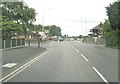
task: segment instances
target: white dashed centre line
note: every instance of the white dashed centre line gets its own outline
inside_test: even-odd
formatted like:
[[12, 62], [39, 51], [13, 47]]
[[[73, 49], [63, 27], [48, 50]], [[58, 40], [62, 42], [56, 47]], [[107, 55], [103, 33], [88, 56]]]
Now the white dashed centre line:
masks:
[[82, 53], [81, 55], [87, 62], [88, 60]]
[[106, 84], [110, 84], [108, 82], [98, 70], [94, 67], [93, 68], [97, 74], [101, 77]]
[[75, 49], [78, 53], [80, 51], [76, 49]]

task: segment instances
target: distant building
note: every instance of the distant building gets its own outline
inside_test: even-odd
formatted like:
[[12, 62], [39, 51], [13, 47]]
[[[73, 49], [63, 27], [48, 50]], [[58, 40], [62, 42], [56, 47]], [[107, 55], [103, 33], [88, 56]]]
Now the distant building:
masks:
[[101, 24], [98, 24], [98, 25], [91, 29], [90, 30], [92, 37], [97, 37], [102, 35], [103, 34]]
[[[100, 39], [102, 36], [103, 35], [102, 24], [98, 24], [98, 25], [91, 29], [90, 30], [91, 34], [90, 32], [89, 37], [91, 38], [91, 42], [98, 43], [100, 43], [101, 40]], [[93, 38], [93, 39], [92, 40], [92, 38]]]
[[27, 39], [32, 39], [36, 40], [41, 39], [43, 41], [47, 39], [47, 37], [45, 33], [46, 32], [36, 31], [29, 31], [25, 32], [27, 33]]

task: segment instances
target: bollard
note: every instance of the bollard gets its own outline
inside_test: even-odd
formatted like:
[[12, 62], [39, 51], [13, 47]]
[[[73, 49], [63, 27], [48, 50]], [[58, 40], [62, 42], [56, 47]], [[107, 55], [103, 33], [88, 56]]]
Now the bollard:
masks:
[[6, 47], [6, 41], [4, 39], [4, 50]]
[[40, 41], [38, 41], [38, 47], [40, 47]]
[[20, 39], [20, 46], [22, 46], [22, 39]]
[[30, 46], [30, 39], [28, 42], [28, 46]]
[[16, 48], [17, 46], [17, 38], [16, 40]]
[[12, 38], [11, 40], [11, 49], [12, 47]]

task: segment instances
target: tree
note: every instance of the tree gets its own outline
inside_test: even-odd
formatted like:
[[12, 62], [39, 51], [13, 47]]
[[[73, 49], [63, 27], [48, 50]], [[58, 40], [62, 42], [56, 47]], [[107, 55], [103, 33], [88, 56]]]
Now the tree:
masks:
[[19, 34], [23, 32], [22, 26], [19, 24], [15, 22], [8, 20], [10, 19], [6, 16], [2, 16], [2, 37], [5, 38], [11, 38], [13, 34], [14, 36], [15, 33]]
[[36, 15], [37, 14], [33, 8], [29, 8], [24, 2], [2, 2], [2, 13], [3, 15], [8, 17], [10, 21], [17, 22], [15, 23], [21, 24], [25, 34], [26, 32], [26, 28], [30, 27], [28, 26], [34, 23], [33, 22], [37, 19], [35, 19]]
[[78, 38], [82, 38], [82, 35], [79, 35]]
[[120, 23], [120, 18], [119, 14], [120, 8], [119, 10], [120, 6], [120, 5], [117, 4], [120, 4], [120, 1], [119, 0], [111, 4], [107, 7], [106, 6], [106, 11], [108, 16], [108, 20], [110, 21], [105, 21], [104, 26], [103, 24], [103, 29], [104, 35], [106, 39], [107, 46], [114, 46], [120, 48], [120, 46], [117, 45], [120, 45], [119, 38], [118, 34], [119, 36], [120, 33], [120, 25], [119, 27]]
[[50, 26], [45, 26], [44, 28], [45, 30], [49, 30]]
[[104, 19], [106, 20], [105, 21], [103, 25], [103, 33], [105, 34], [111, 31], [112, 30], [109, 20]]
[[51, 35], [54, 36], [61, 36], [61, 28], [54, 25], [51, 25], [49, 28], [51, 29], [49, 30]]
[[110, 20], [105, 20], [105, 21], [102, 27], [103, 29], [103, 36], [105, 37], [106, 41], [106, 46], [118, 47], [118, 35], [120, 32], [118, 30], [112, 29], [111, 25], [109, 21]]
[[117, 25], [120, 25], [120, 16], [118, 15], [118, 11], [120, 11], [119, 6], [118, 8], [119, 5], [117, 4], [120, 4], [120, 1], [119, 0], [117, 1], [112, 4], [111, 4], [107, 7], [106, 8], [108, 17], [111, 24], [112, 29], [120, 29], [120, 27]]
[[42, 31], [43, 27], [41, 24], [37, 25], [36, 23], [34, 26], [34, 29], [32, 30], [37, 31]]

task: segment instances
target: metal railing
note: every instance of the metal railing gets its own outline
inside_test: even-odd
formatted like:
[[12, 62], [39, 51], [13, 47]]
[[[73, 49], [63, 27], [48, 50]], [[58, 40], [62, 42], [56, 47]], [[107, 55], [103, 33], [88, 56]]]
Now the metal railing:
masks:
[[2, 39], [2, 48], [1, 46], [2, 49], [13, 48], [18, 47], [25, 46], [25, 39]]

